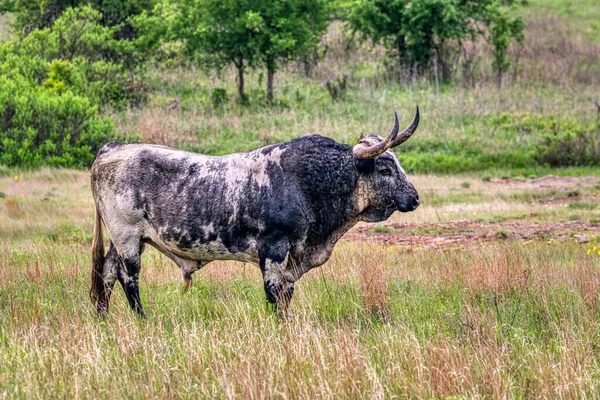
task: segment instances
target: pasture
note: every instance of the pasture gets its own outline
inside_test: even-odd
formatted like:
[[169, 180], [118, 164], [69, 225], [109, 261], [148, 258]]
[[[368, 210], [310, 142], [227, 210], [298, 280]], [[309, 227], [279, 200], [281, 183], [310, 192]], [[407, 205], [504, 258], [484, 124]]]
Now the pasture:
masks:
[[[275, 74], [274, 101], [266, 101], [264, 66], [246, 69], [246, 99], [238, 96], [237, 70], [231, 65], [216, 69], [187, 58], [180, 41], [164, 42], [138, 71], [121, 66], [100, 80], [106, 59], [95, 65], [96, 52], [83, 51], [78, 63], [60, 63], [61, 52], [43, 56], [44, 41], [20, 47], [22, 37], [8, 26], [19, 18], [17, 11], [0, 14], [0, 78], [11, 83], [11, 68], [20, 78], [0, 91], [0, 157], [12, 153], [31, 164], [0, 163], [0, 399], [24, 398], [328, 398], [599, 398], [600, 388], [600, 118], [598, 82], [600, 75], [600, 8], [595, 0], [530, 0], [510, 10], [524, 18], [524, 41], [509, 48], [511, 62], [499, 86], [494, 76], [492, 47], [482, 38], [445, 55], [454, 60], [451, 78], [440, 81], [432, 66], [421, 74], [393, 66], [397, 56], [382, 43], [374, 44], [350, 32], [341, 20], [330, 21], [309, 74], [301, 59], [286, 64]], [[298, 280], [287, 320], [280, 320], [267, 308], [261, 273], [255, 266], [237, 262], [213, 262], [195, 274], [192, 288], [185, 294], [179, 268], [148, 245], [143, 255], [140, 288], [147, 320], [138, 319], [130, 309], [120, 284], [116, 285], [107, 319], [99, 319], [89, 299], [94, 211], [89, 172], [42, 165], [88, 165], [27, 154], [34, 143], [49, 155], [61, 143], [69, 143], [73, 114], [93, 119], [89, 132], [105, 129], [125, 140], [159, 144], [216, 156], [286, 141], [307, 133], [318, 133], [353, 146], [362, 134], [387, 134], [397, 109], [402, 128], [408, 124], [417, 104], [421, 110], [421, 123], [415, 135], [395, 151], [420, 195], [420, 208], [376, 224], [359, 223], [338, 242], [330, 260]], [[122, 82], [131, 82], [131, 102], [100, 100], [111, 90], [121, 94]], [[38, 37], [60, 37], [56, 26]], [[78, 154], [89, 153], [95, 142], [76, 149]], [[342, 1], [337, 5], [348, 12], [353, 3]], [[335, 96], [326, 86], [333, 82], [340, 90]], [[91, 44], [103, 43], [91, 34]], [[189, 2], [169, 0], [170, 6]], [[56, 125], [57, 132], [42, 129]], [[342, 91], [340, 81], [349, 77]]]
[[533, 397], [566, 398], [596, 397], [600, 378], [598, 321], [600, 273], [600, 255], [586, 251], [600, 244], [600, 210], [596, 208], [600, 195], [598, 178], [559, 177], [528, 179], [485, 179], [472, 175], [450, 177], [415, 175], [412, 180], [420, 192], [423, 205], [411, 214], [395, 215], [383, 225], [357, 225], [338, 245], [326, 266], [312, 271], [298, 282], [288, 321], [282, 322], [267, 310], [259, 270], [252, 266], [233, 262], [213, 262], [194, 275], [194, 287], [183, 295], [180, 272], [174, 264], [154, 250], [144, 252], [141, 291], [149, 320], [141, 321], [130, 310], [120, 287], [115, 290], [108, 320], [99, 321], [88, 299], [93, 208], [87, 172], [46, 169], [0, 178], [3, 205], [0, 209], [0, 391], [2, 398], [83, 397], [89, 398], [188, 397], [245, 398], [384, 397]]

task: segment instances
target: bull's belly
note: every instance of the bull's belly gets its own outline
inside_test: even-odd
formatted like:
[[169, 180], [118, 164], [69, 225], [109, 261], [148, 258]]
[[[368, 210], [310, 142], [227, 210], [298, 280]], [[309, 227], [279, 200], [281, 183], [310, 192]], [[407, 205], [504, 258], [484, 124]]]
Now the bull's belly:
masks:
[[252, 263], [258, 265], [259, 260], [256, 240], [251, 239], [246, 241], [242, 247], [237, 242], [235, 251], [226, 246], [218, 239], [213, 241], [205, 242], [200, 240], [190, 243], [185, 243], [184, 247], [180, 242], [167, 240], [159, 236], [154, 236], [150, 242], [159, 250], [168, 254], [172, 254], [184, 259], [202, 262], [206, 262], [220, 260], [228, 260], [246, 262]]

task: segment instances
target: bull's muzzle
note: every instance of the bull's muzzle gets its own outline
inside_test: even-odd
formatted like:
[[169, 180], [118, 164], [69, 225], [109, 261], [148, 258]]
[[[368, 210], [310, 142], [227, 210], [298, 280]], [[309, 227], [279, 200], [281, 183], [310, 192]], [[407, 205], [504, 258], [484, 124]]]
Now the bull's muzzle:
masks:
[[418, 193], [415, 191], [414, 193], [410, 195], [405, 197], [402, 201], [397, 202], [398, 206], [398, 210], [401, 212], [409, 212], [413, 211], [419, 206], [420, 202]]

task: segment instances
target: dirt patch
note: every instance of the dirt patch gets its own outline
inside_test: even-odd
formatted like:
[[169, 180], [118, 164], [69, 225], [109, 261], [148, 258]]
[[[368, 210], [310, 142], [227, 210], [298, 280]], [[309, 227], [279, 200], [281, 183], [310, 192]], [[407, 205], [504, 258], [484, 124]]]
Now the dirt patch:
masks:
[[562, 241], [571, 240], [579, 242], [595, 241], [600, 232], [600, 224], [595, 224], [585, 221], [551, 222], [541, 223], [517, 221], [511, 222], [481, 222], [469, 220], [435, 223], [409, 223], [373, 224], [356, 227], [344, 236], [344, 240], [355, 241], [366, 241], [389, 245], [437, 247], [445, 247], [478, 242], [496, 241], [509, 239], [524, 241], [538, 240], [555, 241]]
[[505, 179], [496, 179], [489, 181], [492, 183], [506, 185], [511, 185], [525, 187], [533, 189], [565, 189], [584, 186], [590, 186], [599, 183], [600, 179], [596, 177], [569, 177], [571, 176], [561, 177], [549, 175], [544, 177], [529, 179], [513, 179], [509, 178]]

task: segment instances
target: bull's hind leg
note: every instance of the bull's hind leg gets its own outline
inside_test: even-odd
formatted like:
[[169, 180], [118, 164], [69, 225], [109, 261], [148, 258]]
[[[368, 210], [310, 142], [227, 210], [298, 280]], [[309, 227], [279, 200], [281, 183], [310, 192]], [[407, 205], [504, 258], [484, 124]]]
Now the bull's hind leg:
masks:
[[139, 293], [139, 276], [141, 268], [141, 254], [143, 251], [143, 243], [139, 241], [136, 243], [129, 243], [120, 249], [120, 254], [122, 262], [120, 264], [120, 268], [117, 274], [117, 278], [123, 287], [125, 294], [130, 306], [140, 317], [145, 318], [146, 316], [143, 310]]
[[111, 241], [109, 250], [104, 260], [103, 271], [102, 270], [103, 290], [98, 296], [97, 309], [98, 315], [105, 316], [108, 311], [112, 291], [117, 278], [117, 274], [121, 265], [121, 261], [112, 242]]

